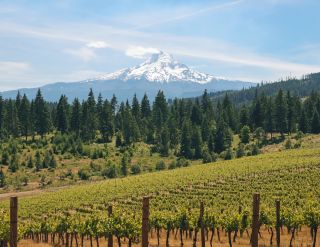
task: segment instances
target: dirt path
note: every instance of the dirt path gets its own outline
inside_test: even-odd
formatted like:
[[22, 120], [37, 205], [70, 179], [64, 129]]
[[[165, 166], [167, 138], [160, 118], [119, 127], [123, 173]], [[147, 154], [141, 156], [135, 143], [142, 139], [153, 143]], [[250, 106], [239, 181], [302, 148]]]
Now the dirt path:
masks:
[[35, 195], [41, 193], [42, 193], [45, 191], [43, 190], [36, 189], [36, 190], [29, 191], [15, 192], [11, 192], [0, 194], [0, 201], [3, 201], [13, 196], [23, 197]]

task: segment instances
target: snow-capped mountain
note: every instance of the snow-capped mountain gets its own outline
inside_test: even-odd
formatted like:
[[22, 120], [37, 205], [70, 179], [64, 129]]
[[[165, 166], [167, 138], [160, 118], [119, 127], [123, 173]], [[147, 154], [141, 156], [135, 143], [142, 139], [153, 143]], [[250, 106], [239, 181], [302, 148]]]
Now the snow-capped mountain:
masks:
[[173, 59], [171, 55], [165, 52], [161, 51], [158, 53], [153, 55], [140, 65], [129, 68], [122, 69], [113, 73], [107, 74], [91, 80], [116, 80], [116, 79], [124, 81], [133, 80], [146, 80], [152, 82], [167, 83], [175, 81], [188, 82], [194, 82], [202, 84], [212, 81], [214, 77], [210, 75], [192, 70], [187, 66]]
[[[79, 82], [67, 83], [60, 82], [46, 85], [40, 88], [44, 97], [50, 101], [57, 101], [62, 94], [66, 95], [71, 101], [76, 97], [81, 100], [86, 99], [90, 89], [94, 90], [96, 97], [100, 92], [103, 97], [111, 98], [114, 93], [120, 101], [132, 98], [134, 94], [141, 98], [146, 93], [152, 101], [159, 90], [163, 90], [167, 98], [184, 97], [192, 97], [201, 95], [205, 89], [211, 92], [227, 90], [238, 90], [256, 85], [249, 82], [226, 80], [193, 70], [187, 66], [173, 59], [170, 54], [164, 52], [160, 52], [153, 55], [140, 65], [124, 69], [98, 77], [98, 78], [84, 80]], [[19, 89], [20, 93], [25, 94], [30, 98], [34, 98], [37, 88], [30, 88], [28, 89]], [[19, 90], [14, 90], [1, 93], [4, 98], [14, 98]]]

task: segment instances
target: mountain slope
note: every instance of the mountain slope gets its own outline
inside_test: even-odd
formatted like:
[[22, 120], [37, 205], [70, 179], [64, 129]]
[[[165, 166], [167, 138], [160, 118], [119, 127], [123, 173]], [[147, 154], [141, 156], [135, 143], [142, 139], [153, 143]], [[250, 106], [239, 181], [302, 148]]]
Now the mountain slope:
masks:
[[[73, 83], [55, 83], [46, 85], [41, 88], [43, 94], [46, 99], [50, 101], [57, 101], [61, 94], [68, 95], [70, 99], [77, 97], [82, 100], [87, 97], [88, 91], [92, 88], [95, 94], [101, 93], [103, 97], [111, 98], [114, 93], [120, 100], [130, 99], [136, 93], [138, 97], [142, 97], [145, 92], [153, 99], [159, 90], [163, 90], [168, 98], [181, 97], [194, 97], [199, 95], [206, 89], [211, 92], [227, 90], [238, 90], [256, 85], [252, 83], [240, 81], [232, 81], [216, 78], [207, 74], [195, 71], [173, 59], [172, 56], [164, 52], [160, 52], [153, 55], [143, 63], [137, 66], [124, 69], [95, 78]], [[35, 96], [37, 88], [19, 89], [20, 93], [25, 94], [32, 99]], [[14, 90], [1, 93], [4, 98], [11, 98], [16, 96], [18, 90]]]
[[133, 67], [120, 70], [95, 79], [96, 80], [113, 80], [117, 79], [125, 81], [132, 80], [146, 80], [151, 82], [168, 83], [175, 81], [186, 82], [194, 82], [202, 84], [209, 82], [215, 79], [213, 76], [192, 70], [187, 66], [178, 62], [169, 54], [161, 51], [160, 53], [154, 54], [148, 59], [143, 63], [138, 66]]
[[310, 95], [312, 91], [320, 91], [320, 73], [313, 73], [315, 74], [310, 74], [300, 79], [291, 79], [283, 80], [271, 83], [260, 84], [256, 87], [249, 88], [237, 91], [221, 92], [210, 93], [210, 98], [214, 101], [222, 100], [227, 92], [229, 97], [235, 104], [240, 105], [244, 103], [252, 101], [255, 97], [256, 91], [260, 94], [264, 93], [268, 96], [274, 96], [280, 89], [284, 91], [290, 91], [291, 94], [296, 95], [301, 98]]

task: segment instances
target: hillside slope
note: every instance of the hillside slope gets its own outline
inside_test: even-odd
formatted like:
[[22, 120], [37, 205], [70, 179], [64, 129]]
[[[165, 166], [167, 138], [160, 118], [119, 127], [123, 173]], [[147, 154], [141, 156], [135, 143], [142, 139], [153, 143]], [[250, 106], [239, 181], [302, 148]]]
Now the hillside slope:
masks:
[[259, 84], [259, 86], [241, 90], [239, 91], [213, 92], [210, 93], [210, 98], [214, 101], [222, 100], [227, 92], [232, 102], [236, 104], [241, 104], [252, 101], [254, 98], [257, 91], [260, 94], [264, 93], [269, 96], [273, 96], [281, 89], [284, 91], [290, 91], [291, 93], [300, 97], [304, 97], [310, 95], [311, 92], [320, 90], [320, 73], [314, 73], [316, 74], [311, 74], [301, 79], [293, 79], [283, 80], [271, 83], [265, 83]]

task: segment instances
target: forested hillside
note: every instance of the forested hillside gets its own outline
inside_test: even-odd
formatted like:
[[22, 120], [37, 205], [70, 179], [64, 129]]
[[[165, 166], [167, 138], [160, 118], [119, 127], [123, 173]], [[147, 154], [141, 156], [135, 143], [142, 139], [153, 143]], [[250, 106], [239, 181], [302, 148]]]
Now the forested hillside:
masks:
[[[270, 96], [275, 96], [280, 89], [284, 91], [290, 91], [291, 94], [300, 97], [305, 97], [311, 94], [312, 91], [316, 91], [320, 90], [320, 73], [316, 73], [305, 76], [301, 79], [291, 78], [284, 80], [277, 81], [272, 83], [261, 83], [256, 87], [252, 87], [248, 89], [244, 89], [239, 91], [229, 91], [228, 93], [231, 100], [237, 105], [238, 105], [252, 101], [255, 97], [257, 90], [259, 94], [264, 94]], [[210, 93], [210, 98], [215, 102], [222, 100], [226, 92], [218, 92], [214, 93]]]
[[[151, 104], [146, 94], [140, 102], [134, 95], [132, 102], [118, 102], [116, 96], [110, 99], [104, 99], [100, 96], [96, 97], [91, 90], [86, 100], [81, 102], [76, 98], [70, 103], [64, 94], [57, 103], [45, 102], [39, 89], [34, 100], [30, 100], [24, 95], [17, 94], [16, 99], [0, 100], [1, 165], [0, 178], [0, 187], [12, 186], [19, 190], [31, 182], [39, 183], [32, 188], [43, 187], [49, 185], [61, 185], [73, 183], [79, 180], [93, 180], [105, 178], [111, 178], [144, 172], [187, 166], [191, 163], [206, 163], [222, 159], [230, 159], [259, 154], [263, 146], [284, 141], [287, 135], [287, 147], [297, 147], [301, 145], [300, 139], [303, 133], [320, 133], [320, 95], [313, 91], [309, 96], [302, 99], [296, 95], [280, 90], [272, 97], [255, 90], [255, 97], [251, 102], [240, 107], [233, 103], [229, 94], [225, 94], [221, 101], [213, 102], [206, 91], [197, 100], [175, 99], [169, 103], [161, 90]], [[290, 133], [295, 133], [295, 140], [291, 140]]]

